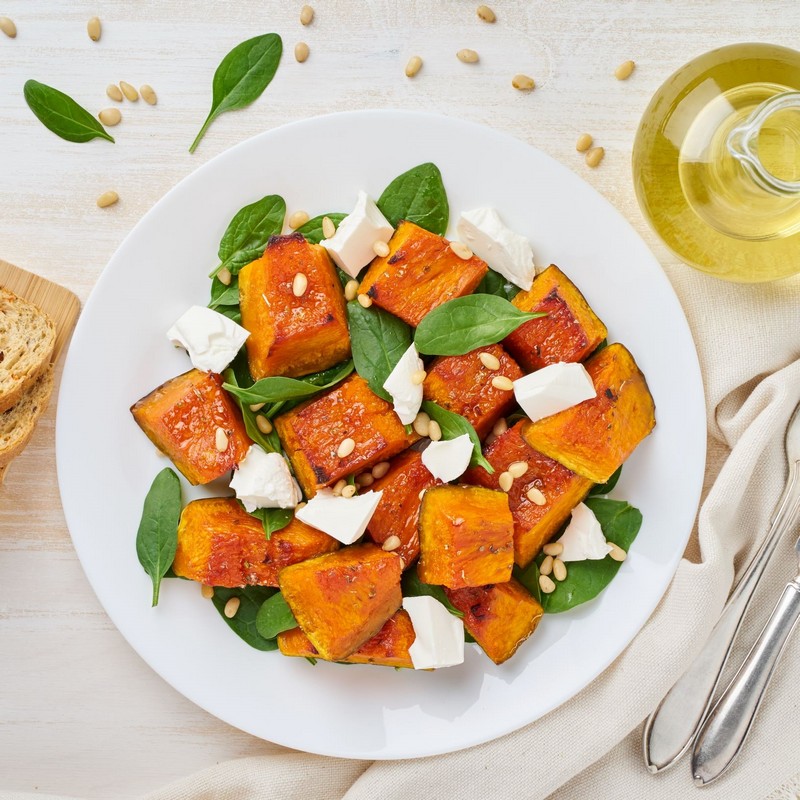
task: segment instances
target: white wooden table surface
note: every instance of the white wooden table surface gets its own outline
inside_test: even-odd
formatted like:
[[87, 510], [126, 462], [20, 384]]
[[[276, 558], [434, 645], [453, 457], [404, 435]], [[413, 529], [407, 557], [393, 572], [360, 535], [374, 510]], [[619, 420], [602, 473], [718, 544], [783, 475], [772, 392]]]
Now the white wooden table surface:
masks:
[[[107, 261], [138, 219], [175, 183], [225, 148], [282, 123], [332, 111], [378, 107], [431, 110], [488, 124], [534, 145], [573, 169], [601, 191], [648, 241], [668, 272], [684, 269], [651, 234], [636, 206], [630, 175], [630, 150], [637, 123], [653, 92], [674, 69], [705, 50], [739, 41], [767, 41], [799, 47], [800, 7], [793, 1], [761, 2], [494, 0], [498, 23], [490, 26], [475, 18], [476, 3], [463, 0], [315, 0], [316, 20], [308, 29], [298, 24], [300, 2], [241, 0], [234, 2], [3, 0], [0, 13], [15, 20], [19, 33], [14, 41], [0, 34], [0, 257], [68, 286], [85, 300]], [[93, 797], [129, 797], [222, 760], [281, 749], [228, 727], [181, 697], [142, 662], [110, 623], [85, 579], [73, 549], [60, 507], [54, 459], [54, 408], [49, 410], [26, 453], [14, 463], [0, 492], [0, 789], [51, 792]], [[29, 77], [59, 87], [93, 111], [108, 106], [104, 86], [120, 79], [156, 87], [158, 107], [125, 104], [115, 146], [99, 141], [82, 145], [62, 141], [43, 128], [24, 103], [21, 87]], [[238, 42], [269, 30], [282, 34], [286, 53], [275, 80], [255, 106], [218, 118], [193, 156], [186, 152], [208, 109], [212, 74], [221, 57]], [[603, 164], [592, 172], [573, 148], [577, 135], [589, 130], [607, 151]], [[538, 89], [527, 95], [509, 86], [517, 71], [535, 76]], [[94, 199], [107, 188], [117, 190], [122, 200], [112, 209], [98, 210]], [[92, 44], [86, 33], [86, 20], [96, 13], [103, 21], [102, 40]], [[614, 80], [614, 67], [630, 57], [638, 67], [627, 83]], [[423, 71], [411, 82], [402, 71], [412, 53], [424, 57]], [[465, 46], [480, 52], [480, 65], [461, 65], [454, 53]], [[298, 40], [307, 40], [312, 52], [306, 64], [296, 64], [291, 51]], [[75, 469], [95, 453], [75, 453]]]

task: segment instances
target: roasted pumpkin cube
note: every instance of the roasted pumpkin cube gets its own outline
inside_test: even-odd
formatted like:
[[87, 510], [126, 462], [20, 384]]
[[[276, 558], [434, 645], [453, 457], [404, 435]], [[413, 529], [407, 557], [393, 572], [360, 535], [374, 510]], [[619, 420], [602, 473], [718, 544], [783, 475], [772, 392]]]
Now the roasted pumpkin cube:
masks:
[[[491, 475], [481, 467], [473, 467], [466, 472], [463, 478], [464, 482], [494, 489], [499, 489], [499, 477], [514, 462], [528, 463], [528, 470], [514, 481], [508, 493], [508, 500], [514, 523], [514, 561], [523, 568], [539, 553], [543, 545], [553, 538], [570, 515], [572, 509], [585, 498], [593, 484], [591, 480], [580, 476], [531, 447], [522, 436], [522, 430], [527, 421], [520, 421], [483, 448], [484, 455], [496, 471]], [[527, 495], [531, 490], [541, 506]]]
[[[298, 480], [308, 498], [313, 496], [318, 488], [334, 483], [344, 476], [362, 471], [402, 451], [420, 437], [414, 433], [408, 434], [394, 411], [392, 405], [373, 393], [366, 382], [358, 374], [353, 374], [331, 390], [298, 406], [275, 419], [275, 425]], [[349, 455], [341, 457], [337, 453], [340, 443], [347, 438], [355, 440], [355, 447]]]
[[455, 590], [445, 589], [448, 598], [453, 605], [464, 614], [463, 621], [466, 629], [494, 663], [501, 664], [513, 656], [518, 648], [535, 630], [543, 614], [543, 607], [520, 583], [512, 578], [509, 582], [479, 587], [471, 587]]
[[[342, 660], [346, 663], [368, 664], [413, 669], [413, 664], [408, 649], [415, 639], [415, 633], [409, 615], [401, 608], [386, 622], [379, 632], [349, 656]], [[278, 634], [277, 640], [280, 651], [283, 655], [311, 658], [320, 658], [317, 649], [299, 627]]]
[[506, 494], [481, 487], [443, 485], [430, 488], [424, 493], [420, 513], [419, 529], [420, 539], [420, 558], [417, 568], [419, 579], [426, 583], [442, 585], [452, 589], [506, 582], [510, 579], [513, 565], [513, 521]]
[[[209, 483], [233, 469], [245, 456], [252, 442], [246, 432], [240, 411], [233, 400], [222, 388], [222, 380], [219, 375], [193, 369], [166, 382], [135, 403], [130, 410], [135, 420], [157, 448], [170, 458], [183, 475], [194, 485]], [[226, 432], [228, 442], [223, 452], [216, 447], [217, 432], [220, 428]]]
[[336, 540], [296, 519], [267, 539], [261, 522], [246, 512], [234, 498], [205, 498], [190, 502], [182, 511], [178, 531], [178, 541], [173, 567], [175, 574], [207, 585], [233, 588], [249, 585], [278, 586], [278, 572], [285, 567], [340, 548]]
[[[432, 362], [423, 385], [425, 399], [433, 401], [444, 408], [464, 416], [473, 426], [481, 439], [486, 436], [500, 417], [510, 412], [516, 403], [513, 391], [498, 389], [491, 383], [495, 377], [506, 376], [513, 381], [523, 376], [522, 370], [500, 345], [496, 344], [474, 350], [464, 355], [439, 357]], [[498, 359], [500, 366], [498, 370], [489, 370], [479, 358], [484, 352]]]
[[528, 312], [545, 312], [546, 316], [525, 322], [504, 340], [504, 346], [528, 373], [553, 363], [562, 362], [579, 362], [588, 357], [607, 336], [606, 327], [593, 311], [577, 288], [557, 266], [551, 265], [536, 277], [530, 290], [518, 293], [511, 302], [521, 310]]
[[[271, 237], [262, 257], [244, 267], [239, 274], [240, 305], [243, 327], [250, 331], [246, 344], [251, 376], [256, 379], [268, 376], [300, 376], [326, 369], [348, 358], [350, 354], [350, 343], [343, 291], [333, 264], [324, 248], [308, 243], [301, 234]], [[300, 274], [305, 276], [308, 285], [299, 297], [293, 292], [295, 278]]]
[[427, 313], [448, 300], [472, 293], [488, 270], [486, 263], [474, 256], [464, 261], [450, 247], [448, 240], [407, 221], [401, 221], [389, 243], [388, 256], [375, 258], [371, 263], [359, 287], [359, 293], [368, 295], [378, 305], [415, 327]]
[[655, 425], [655, 407], [645, 379], [628, 350], [622, 344], [616, 343], [603, 348], [584, 364], [593, 381], [597, 393], [596, 397], [553, 415], [525, 425], [521, 432], [528, 444], [577, 473], [597, 483], [604, 483], [630, 455], [643, 438], [648, 435]]
[[303, 631], [309, 638], [323, 659], [337, 661], [345, 659], [378, 633], [387, 621], [399, 608], [402, 601], [400, 583], [402, 569], [401, 560], [396, 554], [384, 551], [372, 544], [353, 545], [288, 567], [279, 572], [279, 584], [284, 597]]
[[376, 480], [370, 488], [375, 491], [382, 491], [382, 496], [366, 530], [376, 544], [382, 544], [391, 536], [397, 536], [401, 544], [394, 550], [403, 560], [406, 567], [410, 566], [419, 554], [418, 520], [421, 501], [421, 493], [428, 488], [440, 483], [430, 472], [422, 462], [420, 452], [413, 450], [407, 450], [394, 458], [386, 475]]

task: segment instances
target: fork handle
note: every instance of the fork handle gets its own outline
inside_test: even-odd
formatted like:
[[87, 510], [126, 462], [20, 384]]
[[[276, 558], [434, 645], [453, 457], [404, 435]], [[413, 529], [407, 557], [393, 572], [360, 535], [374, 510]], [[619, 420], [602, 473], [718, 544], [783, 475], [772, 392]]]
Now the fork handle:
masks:
[[765, 626], [739, 670], [711, 712], [696, 739], [692, 756], [692, 772], [696, 785], [703, 786], [720, 776], [732, 763], [745, 741], [784, 647], [800, 616], [800, 575], [788, 584]]

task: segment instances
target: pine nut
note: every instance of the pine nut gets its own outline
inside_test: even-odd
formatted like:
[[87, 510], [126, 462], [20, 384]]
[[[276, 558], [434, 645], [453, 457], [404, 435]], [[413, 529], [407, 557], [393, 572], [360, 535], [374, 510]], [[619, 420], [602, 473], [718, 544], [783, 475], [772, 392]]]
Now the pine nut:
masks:
[[528, 491], [526, 495], [528, 499], [536, 505], [541, 506], [546, 505], [546, 498], [542, 492], [536, 487], [531, 487]]
[[517, 461], [511, 463], [508, 467], [508, 471], [514, 479], [521, 477], [527, 472], [528, 468], [528, 463], [523, 461]]
[[295, 506], [295, 511], [299, 511], [307, 505], [307, 502], [304, 501], [299, 503]]
[[153, 88], [150, 85], [146, 84], [139, 87], [139, 92], [142, 98], [148, 105], [155, 106], [157, 103], [157, 96]]
[[329, 217], [325, 216], [322, 221], [322, 231], [325, 238], [328, 239], [332, 238], [336, 232], [336, 227], [333, 221]]
[[634, 70], [635, 66], [635, 62], [631, 60], [627, 60], [619, 65], [615, 70], [614, 73], [616, 79], [621, 81], [629, 78]]
[[314, 18], [314, 9], [309, 5], [305, 5], [301, 8], [300, 15], [300, 21], [302, 25], [306, 26], [310, 25]]
[[98, 207], [105, 208], [113, 205], [117, 203], [119, 199], [119, 197], [117, 193], [113, 191], [106, 191], [98, 197], [96, 202]]
[[559, 558], [555, 558], [553, 562], [553, 575], [557, 581], [564, 581], [567, 576], [567, 569], [565, 563]]
[[555, 584], [549, 577], [544, 575], [540, 575], [539, 580], [539, 584], [540, 588], [543, 593], [548, 594], [552, 593], [556, 588]]
[[399, 548], [402, 542], [400, 538], [396, 535], [391, 535], [382, 543], [382, 550], [391, 552]]
[[477, 52], [473, 50], [465, 48], [457, 52], [457, 58], [464, 63], [476, 63], [480, 60]]
[[488, 23], [494, 23], [496, 20], [496, 16], [494, 12], [491, 8], [486, 5], [480, 5], [477, 9], [477, 16], [482, 20]]
[[266, 404], [265, 402], [260, 402], [262, 403], [258, 403], [249, 405], [249, 407], [250, 411], [255, 413], [256, 412], [260, 411]]
[[426, 491], [426, 489], [421, 489], [418, 495], [419, 500], [422, 501]]
[[307, 60], [310, 52], [308, 44], [304, 42], [299, 42], [295, 45], [294, 52], [295, 58], [298, 63], [302, 63]]
[[206, 599], [211, 599], [214, 595], [214, 588], [211, 586], [203, 584], [201, 587], [201, 595]]
[[351, 280], [347, 282], [344, 288], [344, 292], [346, 300], [351, 301], [355, 299], [358, 293], [359, 282], [356, 280]]
[[256, 415], [256, 424], [259, 431], [265, 435], [271, 433], [273, 429], [273, 426], [271, 422], [266, 416], [262, 415]]
[[504, 391], [512, 391], [514, 387], [511, 379], [506, 376], [495, 376], [491, 382], [493, 387], [499, 390]]
[[117, 108], [107, 108], [99, 112], [98, 119], [105, 125], [111, 127], [115, 126], [121, 122], [122, 116], [120, 110]]
[[116, 84], [109, 84], [106, 89], [106, 93], [109, 98], [115, 101], [120, 102], [124, 99], [122, 92]]
[[121, 90], [124, 95], [129, 101], [133, 102], [137, 101], [139, 96], [138, 92], [135, 87], [128, 83], [124, 81], [120, 81], [119, 86]]
[[416, 76], [423, 64], [422, 59], [418, 56], [412, 56], [407, 63], [405, 69], [405, 75], [410, 78]]
[[426, 380], [427, 374], [425, 370], [418, 370], [412, 375], [411, 379], [412, 385], [420, 385]]
[[576, 150], [579, 152], [584, 152], [588, 150], [592, 145], [593, 141], [593, 137], [587, 133], [582, 133], [578, 138], [576, 144]]
[[224, 452], [227, 450], [229, 442], [227, 433], [223, 428], [217, 427], [215, 435], [215, 447], [220, 452]]
[[288, 220], [288, 225], [291, 229], [295, 230], [299, 228], [309, 221], [309, 215], [306, 211], [298, 210], [291, 215]]
[[374, 479], [378, 480], [384, 477], [388, 472], [391, 466], [390, 462], [384, 461], [385, 462], [380, 462], [373, 467], [371, 473]]
[[96, 43], [101, 37], [101, 23], [98, 17], [94, 16], [88, 20], [87, 27], [87, 32], [90, 39]]
[[614, 560], [620, 562], [624, 562], [627, 557], [627, 552], [617, 545], [611, 542], [607, 542], [612, 548], [608, 555]]
[[365, 473], [362, 473], [356, 477], [356, 483], [359, 488], [366, 488], [370, 486], [374, 483], [374, 479], [371, 473]]
[[358, 302], [361, 306], [365, 308], [369, 308], [373, 303], [372, 298], [365, 294], [358, 294], [357, 298]]
[[429, 415], [424, 412], [419, 412], [413, 421], [412, 426], [415, 432], [419, 435], [425, 437], [429, 436], [429, 428], [431, 421]]
[[460, 258], [464, 260], [468, 260], [472, 258], [473, 254], [469, 247], [463, 243], [458, 241], [452, 241], [450, 244], [450, 249]]
[[543, 560], [539, 568], [540, 574], [546, 576], [552, 574], [554, 560], [553, 556], [547, 555]]
[[494, 355], [487, 352], [480, 352], [479, 358], [484, 367], [492, 371], [497, 371], [500, 367], [500, 360]]
[[486, 446], [491, 445], [495, 440], [496, 442], [497, 437], [493, 432], [490, 432], [487, 436], [484, 442]]
[[295, 297], [302, 297], [306, 292], [308, 285], [308, 277], [303, 273], [297, 273], [294, 277], [292, 284], [292, 292]]
[[553, 556], [555, 557], [560, 556], [563, 552], [563, 544], [559, 542], [553, 542], [546, 544], [543, 548], [543, 552], [547, 555]]
[[373, 244], [373, 250], [375, 254], [379, 257], [385, 257], [389, 255], [390, 249], [387, 243], [379, 240]]
[[428, 437], [433, 441], [440, 441], [442, 438], [442, 432], [439, 423], [434, 420], [430, 420], [428, 427]]
[[352, 498], [356, 493], [356, 485], [348, 484], [342, 489], [341, 496], [345, 498]]
[[585, 163], [592, 168], [596, 168], [602, 160], [604, 156], [604, 147], [593, 147], [585, 153]]
[[232, 274], [228, 268], [224, 267], [217, 272], [217, 279], [224, 285], [229, 286], [232, 280]]
[[339, 445], [337, 451], [337, 456], [340, 458], [344, 458], [352, 454], [355, 448], [355, 440], [348, 436], [347, 438], [343, 439]]
[[524, 74], [517, 74], [512, 79], [512, 87], [521, 91], [532, 91], [535, 87], [535, 80], [531, 77]]
[[507, 422], [505, 418], [501, 417], [494, 425], [492, 429], [492, 433], [497, 437], [501, 436], [504, 433], [508, 430]]
[[347, 485], [347, 481], [344, 479], [340, 479], [334, 486], [332, 491], [334, 496], [341, 496], [342, 492]]
[[0, 18], [0, 29], [8, 38], [15, 38], [17, 34], [17, 29], [15, 23], [9, 18], [4, 16]]
[[513, 485], [514, 479], [511, 473], [506, 471], [501, 473], [498, 479], [499, 486], [501, 490], [505, 492], [509, 492]]
[[239, 610], [240, 605], [240, 601], [239, 597], [233, 596], [226, 603], [224, 607], [224, 616], [229, 619], [233, 618]]

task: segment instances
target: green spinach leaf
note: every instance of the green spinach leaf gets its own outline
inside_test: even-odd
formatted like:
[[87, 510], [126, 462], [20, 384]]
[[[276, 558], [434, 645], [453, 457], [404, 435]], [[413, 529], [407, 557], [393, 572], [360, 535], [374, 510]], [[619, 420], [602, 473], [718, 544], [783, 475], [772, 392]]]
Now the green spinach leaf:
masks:
[[[212, 601], [215, 607], [228, 626], [249, 645], [260, 651], [271, 651], [277, 649], [277, 644], [274, 638], [270, 639], [263, 637], [258, 631], [256, 621], [257, 615], [264, 602], [276, 594], [277, 589], [271, 587], [249, 586], [242, 588], [233, 588], [215, 587]], [[226, 617], [224, 613], [225, 605], [231, 597], [239, 597], [240, 604], [236, 614], [231, 618]]]
[[249, 513], [261, 521], [265, 532], [266, 539], [269, 540], [272, 534], [286, 527], [292, 520], [294, 516], [294, 509], [290, 508], [286, 509], [280, 508], [258, 508], [254, 511]]
[[309, 220], [294, 231], [303, 235], [310, 244], [318, 244], [325, 238], [322, 229], [322, 222], [325, 216], [330, 218], [338, 228], [339, 223], [345, 218], [346, 214], [335, 212], [317, 216]]
[[473, 426], [463, 416], [445, 409], [432, 401], [423, 401], [422, 410], [438, 423], [441, 429], [443, 439], [448, 440], [456, 438], [464, 434], [468, 435], [473, 445], [473, 452], [470, 462], [470, 466], [483, 467], [489, 474], [493, 474], [495, 470], [483, 455], [480, 440]]
[[365, 308], [355, 301], [347, 303], [347, 310], [351, 341], [353, 359], [356, 371], [367, 382], [374, 393], [388, 402], [392, 402], [392, 398], [382, 386], [412, 341], [411, 329], [404, 321], [381, 309], [373, 306]]
[[233, 305], [227, 306], [220, 306], [215, 309], [217, 312], [226, 316], [238, 324], [241, 324], [242, 319], [241, 316], [241, 311], [239, 305]]
[[211, 298], [208, 307], [212, 309], [217, 309], [223, 306], [239, 306], [239, 297], [238, 276], [233, 276], [229, 285], [223, 284], [216, 275], [212, 280], [211, 293]]
[[402, 593], [403, 597], [407, 597], [430, 596], [442, 603], [447, 609], [453, 615], [463, 619], [464, 614], [453, 605], [448, 598], [442, 586], [429, 584], [423, 582], [418, 575], [416, 565], [404, 573], [402, 579]]
[[69, 96], [54, 88], [34, 80], [28, 80], [24, 86], [24, 97], [29, 107], [34, 114], [51, 132], [68, 141], [81, 143], [97, 138], [103, 138], [113, 143], [115, 141], [96, 118]]
[[213, 96], [211, 109], [201, 129], [189, 149], [193, 153], [210, 125], [221, 113], [245, 107], [254, 102], [262, 93], [274, 77], [282, 55], [282, 40], [278, 34], [270, 33], [247, 40], [234, 47], [223, 59], [215, 72], [213, 80]]
[[521, 311], [504, 298], [488, 294], [474, 294], [449, 300], [435, 308], [423, 318], [416, 330], [415, 343], [419, 352], [431, 355], [463, 355], [474, 349], [499, 342], [525, 322], [546, 315], [539, 312], [529, 313]]
[[136, 550], [141, 565], [151, 578], [153, 586], [152, 599], [152, 606], [157, 606], [161, 580], [170, 568], [174, 559], [177, 546], [177, 530], [182, 506], [180, 482], [176, 473], [171, 468], [164, 468], [154, 479], [144, 501], [143, 511], [136, 538]]
[[609, 494], [615, 487], [620, 477], [622, 469], [621, 465], [611, 476], [607, 482], [603, 484], [597, 484], [592, 487], [589, 493], [589, 496], [600, 496]]
[[[269, 403], [307, 397], [317, 393], [338, 383], [353, 371], [353, 361], [350, 360], [315, 376], [309, 376], [299, 379], [276, 376], [261, 379], [248, 388], [242, 388], [237, 385], [226, 380], [222, 387], [244, 403], [249, 404]], [[315, 382], [321, 380], [320, 375], [325, 375], [326, 382], [322, 383]]]
[[[259, 445], [267, 452], [281, 452], [281, 443], [276, 431], [272, 429], [269, 434], [263, 434], [256, 423], [256, 413], [250, 409], [250, 404], [242, 400], [231, 391], [241, 411], [247, 434], [255, 443]], [[240, 384], [235, 369], [229, 367], [223, 374], [224, 383], [225, 387], [233, 386], [238, 388]], [[226, 307], [221, 307], [219, 312], [224, 313]]]
[[256, 617], [256, 628], [259, 634], [266, 639], [275, 639], [279, 633], [295, 628], [298, 624], [292, 612], [281, 593], [277, 592], [267, 599], [261, 606]]
[[440, 170], [433, 163], [424, 163], [411, 169], [394, 179], [384, 191], [377, 202], [378, 208], [395, 228], [401, 220], [410, 221], [429, 231], [443, 236], [447, 229], [449, 217], [449, 205]]
[[542, 604], [542, 594], [539, 582], [540, 573], [538, 563], [534, 559], [528, 566], [523, 569], [515, 564], [513, 568], [512, 575], [518, 582], [522, 584], [540, 605]]
[[510, 301], [521, 291], [519, 287], [514, 284], [507, 281], [503, 276], [491, 269], [489, 270], [473, 293], [475, 294], [489, 294], [498, 296]]

